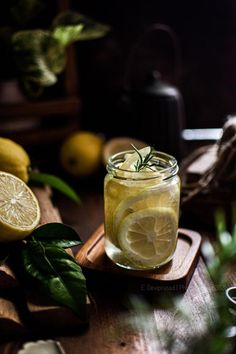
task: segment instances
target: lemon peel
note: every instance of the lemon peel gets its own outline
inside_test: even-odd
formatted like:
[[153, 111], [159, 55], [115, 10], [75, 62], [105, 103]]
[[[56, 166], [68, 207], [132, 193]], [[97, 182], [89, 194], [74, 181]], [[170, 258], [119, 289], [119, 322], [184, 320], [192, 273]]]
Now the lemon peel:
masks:
[[97, 134], [91, 132], [85, 131], [76, 132], [67, 138], [63, 143], [61, 147], [60, 154], [60, 159], [62, 166], [65, 170], [67, 172], [73, 176], [78, 177], [83, 176], [87, 176], [95, 172], [101, 163], [102, 159], [103, 140], [101, 136]]
[[26, 183], [28, 182], [29, 176], [30, 159], [27, 153], [22, 146], [11, 140], [6, 138], [0, 137], [0, 170], [10, 173], [18, 177]]

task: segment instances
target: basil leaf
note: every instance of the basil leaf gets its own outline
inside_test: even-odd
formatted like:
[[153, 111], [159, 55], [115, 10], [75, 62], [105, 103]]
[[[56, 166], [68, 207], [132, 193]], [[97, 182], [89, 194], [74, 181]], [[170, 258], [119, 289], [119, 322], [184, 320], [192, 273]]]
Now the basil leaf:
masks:
[[57, 302], [68, 307], [78, 315], [81, 320], [86, 321], [86, 283], [85, 278], [80, 267], [76, 262], [75, 259], [65, 252], [62, 248], [38, 242], [30, 241], [22, 251], [22, 256], [23, 266], [28, 275], [34, 278], [48, 296]]
[[30, 182], [35, 182], [39, 183], [46, 184], [56, 189], [77, 203], [81, 203], [80, 199], [78, 195], [68, 184], [58, 177], [50, 174], [34, 172], [30, 172]]
[[60, 223], [48, 223], [46, 224], [41, 226], [34, 230], [29, 238], [27, 238], [27, 242], [28, 242], [33, 239], [33, 240], [38, 241], [45, 242], [48, 244], [59, 246], [65, 248], [73, 247], [79, 245], [83, 243], [80, 239], [79, 236], [75, 230], [68, 226], [64, 224]]

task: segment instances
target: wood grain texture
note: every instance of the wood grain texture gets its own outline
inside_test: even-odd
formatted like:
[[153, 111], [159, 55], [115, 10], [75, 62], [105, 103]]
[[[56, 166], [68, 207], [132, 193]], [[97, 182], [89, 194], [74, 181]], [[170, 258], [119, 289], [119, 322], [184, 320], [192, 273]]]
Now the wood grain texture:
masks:
[[[90, 307], [90, 323], [89, 330], [78, 336], [62, 337], [56, 337], [60, 340], [68, 354], [86, 353], [105, 354], [115, 353], [136, 354], [164, 354], [169, 353], [165, 347], [167, 342], [164, 335], [168, 330], [173, 332], [169, 338], [177, 337], [177, 346], [181, 345], [190, 333], [200, 333], [207, 325], [206, 314], [209, 314], [210, 318], [214, 319], [214, 309], [213, 296], [215, 289], [210, 279], [204, 261], [200, 258], [187, 289], [183, 294], [174, 286], [165, 288], [157, 286], [140, 286], [133, 289], [132, 284], [121, 279], [118, 282], [115, 276], [113, 280], [104, 276], [104, 282], [97, 281], [95, 276], [92, 282], [88, 282], [88, 287], [93, 300]], [[63, 196], [58, 202], [64, 222], [76, 227], [85, 241], [89, 238], [89, 230], [95, 230], [102, 220], [103, 197], [97, 193], [93, 194], [89, 192], [83, 196], [83, 208], [73, 208], [73, 214], [68, 207], [68, 203]], [[188, 309], [191, 316], [190, 324], [179, 318], [176, 306], [169, 309], [162, 303], [161, 298], [179, 302], [182, 308]], [[132, 295], [136, 295], [147, 303], [147, 311], [144, 316], [140, 309], [132, 305]]]
[[[210, 278], [203, 261], [200, 257], [186, 292], [179, 292], [177, 287], [173, 287], [145, 286], [133, 287], [131, 283], [122, 280], [104, 278], [102, 283], [94, 279], [92, 283], [88, 283], [88, 288], [91, 299], [90, 310], [90, 324], [87, 330], [75, 335], [56, 335], [56, 339], [60, 341], [67, 354], [76, 354], [80, 353], [93, 354], [169, 354], [165, 333], [171, 333], [168, 338], [177, 337], [174, 353], [178, 353], [177, 349], [184, 344], [191, 334], [196, 335], [202, 332], [207, 325], [206, 314], [214, 321], [214, 308], [213, 295], [216, 290]], [[96, 193], [93, 200], [91, 192], [87, 198], [83, 197], [83, 207], [79, 208], [62, 197], [59, 203], [61, 214], [65, 223], [72, 225], [77, 229], [85, 240], [89, 235], [90, 229], [94, 229], [101, 222], [102, 210], [102, 199]], [[0, 354], [16, 354], [21, 344], [10, 340], [7, 344], [0, 344]], [[179, 308], [185, 309], [190, 317], [190, 321], [179, 318]], [[143, 301], [145, 305], [145, 311], [142, 311], [136, 299]], [[169, 308], [165, 305], [164, 301], [172, 301], [176, 304]], [[39, 332], [36, 338], [40, 338]]]
[[59, 114], [69, 114], [67, 115], [79, 113], [81, 104], [80, 100], [75, 96], [71, 96], [73, 97], [63, 98], [59, 99], [50, 101], [30, 102], [25, 103], [21, 104], [10, 105], [1, 105], [0, 110], [0, 116], [6, 118], [13, 117], [17, 117], [20, 119], [23, 115], [23, 117], [30, 116], [28, 117], [37, 116], [49, 116], [53, 118], [57, 118]]
[[71, 310], [65, 307], [60, 306], [40, 295], [34, 292], [29, 294], [27, 298], [27, 307], [30, 313], [30, 319], [36, 328], [36, 331], [42, 333], [50, 333], [51, 335], [61, 333], [67, 333], [75, 332], [80, 329], [83, 324], [79, 317], [74, 314]]
[[101, 272], [105, 272], [111, 274], [129, 277], [136, 277], [144, 280], [147, 279], [155, 282], [159, 282], [159, 284], [167, 284], [167, 281], [170, 285], [174, 283], [180, 285], [186, 288], [191, 278], [199, 253], [201, 241], [201, 238], [200, 234], [191, 230], [181, 229], [179, 231], [177, 244], [175, 253], [172, 261], [159, 269], [152, 271], [135, 271], [123, 269], [117, 266], [109, 260], [105, 253], [104, 244], [105, 232], [103, 223], [94, 233], [79, 251], [76, 256], [77, 261], [83, 268]]
[[[38, 330], [41, 334], [50, 333], [60, 333], [60, 331], [67, 332], [69, 329], [74, 330], [81, 327], [82, 322], [70, 309], [58, 305], [42, 296], [36, 291], [26, 291], [17, 280], [14, 274], [7, 264], [0, 266], [0, 280], [1, 284], [0, 293], [0, 339], [9, 338], [9, 336], [15, 337], [22, 333], [24, 336], [35, 334]], [[53, 205], [50, 198], [52, 191], [48, 188], [34, 187], [33, 190], [39, 202], [41, 213], [41, 218], [40, 223], [45, 224], [51, 222], [61, 222], [61, 218], [57, 209]], [[68, 253], [73, 254], [69, 249]], [[2, 296], [7, 296], [6, 299]]]
[[13, 272], [9, 267], [7, 264], [2, 264], [0, 267], [0, 285], [1, 283], [0, 289], [1, 289], [0, 291], [5, 290], [15, 290], [18, 286], [19, 288], [19, 284]]
[[0, 299], [0, 338], [5, 337], [9, 338], [10, 336], [15, 335], [14, 336], [27, 333], [26, 332], [26, 330], [20, 318], [13, 302], [9, 300], [2, 297]]
[[[112, 291], [113, 283], [109, 282], [106, 288], [93, 291], [94, 300], [91, 304], [90, 330], [79, 336], [63, 337], [57, 338], [62, 342], [63, 346], [68, 354], [74, 354], [78, 353], [78, 349], [85, 353], [105, 354], [116, 353], [137, 354], [137, 353], [158, 354], [164, 354], [169, 352], [165, 348], [167, 344], [167, 338], [177, 338], [176, 346], [182, 345], [191, 334], [197, 335], [203, 331], [207, 325], [206, 313], [214, 318], [213, 303], [212, 298], [214, 291], [213, 285], [207, 274], [205, 266], [202, 260], [200, 259], [189, 285], [187, 291], [183, 294], [178, 293], [174, 287], [161, 292], [160, 287], [148, 287], [134, 293], [128, 285], [120, 291]], [[165, 300], [178, 301], [181, 308], [185, 309], [189, 316], [190, 321], [185, 321], [179, 317], [176, 307], [168, 308], [164, 305]], [[138, 306], [137, 299], [141, 301], [145, 305], [144, 309]], [[168, 337], [164, 337], [169, 333]]]
[[55, 208], [50, 198], [52, 193], [50, 188], [32, 187], [32, 189], [37, 198], [39, 202], [41, 214], [40, 224], [45, 224], [51, 222], [62, 222], [58, 209]]

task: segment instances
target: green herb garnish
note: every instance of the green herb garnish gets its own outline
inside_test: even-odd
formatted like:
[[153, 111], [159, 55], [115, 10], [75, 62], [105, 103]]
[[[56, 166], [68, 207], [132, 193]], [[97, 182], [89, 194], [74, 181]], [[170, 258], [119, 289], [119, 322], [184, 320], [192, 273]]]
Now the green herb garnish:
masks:
[[138, 159], [135, 165], [134, 166], [136, 171], [138, 172], [145, 168], [149, 169], [154, 172], [155, 172], [155, 168], [154, 170], [152, 167], [157, 165], [153, 160], [155, 156], [153, 152], [155, 148], [151, 147], [150, 148], [150, 152], [144, 156], [142, 156], [137, 148], [132, 144], [131, 145], [135, 151], [138, 155]]

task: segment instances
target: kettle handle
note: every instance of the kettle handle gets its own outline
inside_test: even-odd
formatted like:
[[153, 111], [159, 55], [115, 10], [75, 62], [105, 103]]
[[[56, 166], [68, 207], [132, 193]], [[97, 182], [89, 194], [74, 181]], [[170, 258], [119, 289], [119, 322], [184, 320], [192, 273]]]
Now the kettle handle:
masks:
[[174, 64], [175, 62], [174, 69], [174, 80], [177, 81], [177, 79], [180, 75], [181, 69], [181, 56], [179, 42], [176, 33], [168, 26], [164, 24], [154, 24], [149, 27], [138, 39], [136, 43], [131, 48], [125, 67], [124, 80], [123, 79], [124, 85], [124, 89], [128, 91], [129, 91], [131, 85], [130, 84], [130, 80], [132, 68], [133, 61], [136, 53], [143, 43], [151, 33], [161, 31], [169, 35], [169, 37], [171, 40], [172, 45], [174, 52]]

